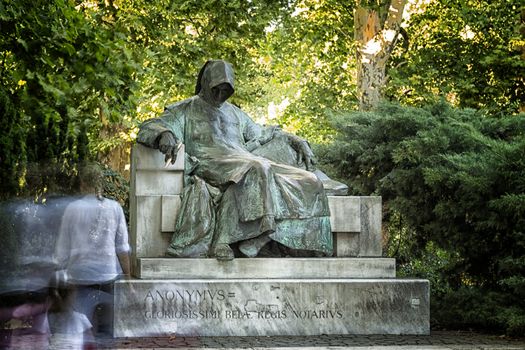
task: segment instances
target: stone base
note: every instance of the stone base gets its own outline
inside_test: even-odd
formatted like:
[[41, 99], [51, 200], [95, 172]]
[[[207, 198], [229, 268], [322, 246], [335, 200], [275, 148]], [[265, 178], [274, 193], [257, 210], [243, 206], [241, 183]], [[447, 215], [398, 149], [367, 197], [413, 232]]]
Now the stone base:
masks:
[[424, 280], [370, 279], [233, 279], [217, 280], [202, 279], [198, 280], [141, 280], [121, 281], [115, 282], [115, 302], [114, 337], [163, 336], [262, 336], [340, 334], [429, 334], [429, 282]]
[[274, 279], [335, 278], [339, 279], [352, 278], [395, 278], [396, 274], [395, 265], [395, 259], [389, 258], [251, 258], [240, 258], [229, 261], [220, 261], [216, 259], [178, 258], [137, 258], [136, 277], [143, 279], [213, 279], [217, 278], [226, 279]]

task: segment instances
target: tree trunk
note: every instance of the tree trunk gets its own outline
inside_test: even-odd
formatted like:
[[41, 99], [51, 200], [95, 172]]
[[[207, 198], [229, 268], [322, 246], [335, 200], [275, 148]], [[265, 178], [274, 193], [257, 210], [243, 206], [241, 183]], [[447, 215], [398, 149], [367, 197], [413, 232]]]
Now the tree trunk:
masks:
[[[525, 38], [525, 8], [521, 8], [521, 25], [520, 30], [522, 38]], [[525, 101], [522, 100], [522, 101], [518, 109], [520, 113], [525, 113]], [[525, 61], [525, 44], [521, 46], [521, 59]]]
[[382, 98], [382, 91], [385, 84], [386, 76], [386, 65], [398, 35], [406, 0], [392, 0], [388, 12], [386, 19], [382, 24], [377, 11], [364, 7], [360, 7], [356, 8], [354, 16], [354, 34], [357, 45], [356, 53], [357, 63], [357, 84], [360, 110], [369, 110], [377, 107]]

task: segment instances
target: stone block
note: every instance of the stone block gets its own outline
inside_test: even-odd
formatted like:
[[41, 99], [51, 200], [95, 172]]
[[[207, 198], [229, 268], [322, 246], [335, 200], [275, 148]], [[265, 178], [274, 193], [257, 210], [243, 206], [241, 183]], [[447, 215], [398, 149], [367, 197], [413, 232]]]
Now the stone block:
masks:
[[167, 171], [145, 170], [137, 170], [135, 174], [134, 188], [132, 189], [134, 194], [138, 196], [159, 195], [181, 195], [183, 188], [183, 171]]
[[340, 257], [355, 257], [360, 255], [360, 249], [359, 244], [360, 240], [358, 232], [334, 232], [334, 252], [335, 256]]
[[161, 212], [162, 196], [138, 196], [134, 198], [134, 203], [131, 207], [132, 212], [135, 216], [135, 226], [131, 226], [131, 243], [133, 247], [134, 256], [138, 258], [143, 257], [161, 257], [165, 256], [166, 249], [171, 238], [171, 234], [161, 234]]
[[346, 256], [377, 257], [382, 255], [382, 247], [381, 243], [382, 239], [381, 228], [382, 216], [381, 197], [371, 196], [363, 196], [359, 197], [351, 196], [328, 196], [331, 215], [331, 224], [334, 235], [334, 249], [335, 255], [341, 257]]
[[161, 212], [161, 231], [166, 232], [173, 233], [174, 231], [176, 221], [181, 205], [181, 195], [175, 195], [171, 196], [167, 195], [162, 195]]
[[327, 334], [429, 334], [429, 285], [427, 280], [359, 279], [312, 279], [302, 280], [276, 279], [272, 280], [256, 279], [241, 280], [235, 279], [197, 280], [150, 280], [116, 281], [115, 289], [114, 337], [187, 336], [303, 336]]
[[382, 235], [381, 231], [382, 221], [382, 202], [381, 197], [375, 196], [371, 196], [369, 197], [360, 197], [361, 201], [361, 211], [360, 215], [361, 219], [361, 226], [359, 238], [359, 256], [382, 256]]
[[360, 205], [360, 197], [348, 196], [328, 196], [328, 202], [331, 214], [330, 219], [332, 232], [360, 232], [361, 228]]
[[167, 166], [165, 166], [164, 156], [161, 152], [156, 149], [149, 148], [140, 144], [135, 144], [132, 150], [132, 163], [137, 170], [146, 170], [169, 171], [177, 170], [182, 171], [184, 170], [184, 154], [185, 150], [184, 145], [180, 148], [178, 152], [177, 157], [175, 164], [170, 164]]
[[144, 279], [198, 279], [219, 278], [249, 279], [262, 278], [266, 279], [291, 278], [303, 279], [308, 278], [395, 278], [395, 259], [387, 258], [252, 258], [240, 258], [229, 261], [219, 261], [215, 259], [167, 258], [140, 258], [137, 263], [138, 271], [137, 277]]

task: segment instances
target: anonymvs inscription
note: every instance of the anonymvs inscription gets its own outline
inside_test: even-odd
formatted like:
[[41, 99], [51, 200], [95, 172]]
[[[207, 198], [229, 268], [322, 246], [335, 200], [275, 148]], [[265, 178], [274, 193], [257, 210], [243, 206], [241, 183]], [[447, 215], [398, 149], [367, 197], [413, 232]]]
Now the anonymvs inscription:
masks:
[[[247, 298], [240, 296], [235, 292], [224, 289], [168, 289], [164, 290], [152, 289], [146, 291], [143, 300], [144, 304], [143, 317], [147, 319], [162, 319], [167, 321], [181, 319], [207, 319], [238, 320], [259, 319], [274, 320], [297, 319], [305, 320], [328, 319], [344, 319], [344, 305], [329, 302], [321, 296], [317, 296], [306, 305], [304, 301], [299, 304], [282, 297], [280, 288], [272, 288], [270, 292], [272, 303], [259, 302], [252, 294]], [[268, 301], [268, 293], [264, 299]]]

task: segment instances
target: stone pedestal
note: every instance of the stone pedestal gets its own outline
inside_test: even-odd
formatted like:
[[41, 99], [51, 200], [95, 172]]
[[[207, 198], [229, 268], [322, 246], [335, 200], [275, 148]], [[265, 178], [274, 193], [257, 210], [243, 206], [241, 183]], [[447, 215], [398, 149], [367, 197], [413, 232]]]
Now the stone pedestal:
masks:
[[429, 285], [427, 280], [395, 279], [395, 260], [387, 258], [271, 258], [235, 259], [231, 261], [219, 261], [215, 259], [180, 259], [140, 258], [137, 263], [142, 280], [118, 281], [115, 287], [115, 336], [122, 337], [175, 335], [180, 336], [232, 336], [350, 334], [429, 334]]
[[331, 214], [331, 224], [334, 237], [334, 258], [241, 258], [230, 261], [219, 261], [215, 259], [184, 259], [164, 258], [174, 228], [176, 216], [180, 206], [184, 175], [184, 147], [180, 150], [176, 164], [165, 167], [162, 155], [158, 151], [135, 145], [132, 154], [130, 216], [134, 274], [138, 279], [115, 282], [115, 294], [114, 335], [118, 337], [163, 336], [261, 336], [339, 334], [429, 334], [429, 284], [427, 280], [395, 279], [395, 259], [382, 258], [381, 239], [381, 197], [328, 197]]
[[428, 281], [416, 280], [373, 279], [222, 279], [190, 280], [162, 280], [118, 281], [115, 286], [115, 337], [156, 336], [258, 336], [344, 334], [429, 334], [429, 290]]

